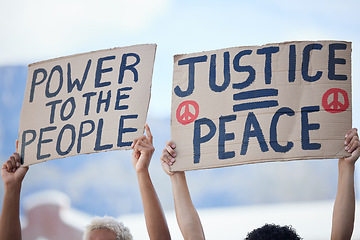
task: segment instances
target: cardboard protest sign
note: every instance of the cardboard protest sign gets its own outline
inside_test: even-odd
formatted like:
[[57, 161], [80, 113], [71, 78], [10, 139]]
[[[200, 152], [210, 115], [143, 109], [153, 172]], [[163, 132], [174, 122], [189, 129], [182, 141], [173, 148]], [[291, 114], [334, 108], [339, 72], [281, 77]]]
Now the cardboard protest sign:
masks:
[[351, 43], [340, 41], [320, 41], [316, 42], [289, 42], [247, 47], [237, 47], [206, 52], [178, 55], [174, 57], [171, 127], [171, 137], [176, 144], [177, 160], [171, 168], [172, 171], [208, 168], [273, 161], [338, 158], [348, 155], [344, 148], [344, 135], [351, 127]]
[[24, 164], [29, 165], [49, 160], [82, 154], [96, 152], [120, 149], [129, 149], [133, 140], [143, 134], [150, 97], [152, 74], [156, 48], [156, 44], [149, 44], [104, 50], [54, 59], [46, 61], [30, 64], [28, 68], [28, 76], [21, 114], [19, 134], [19, 148]]

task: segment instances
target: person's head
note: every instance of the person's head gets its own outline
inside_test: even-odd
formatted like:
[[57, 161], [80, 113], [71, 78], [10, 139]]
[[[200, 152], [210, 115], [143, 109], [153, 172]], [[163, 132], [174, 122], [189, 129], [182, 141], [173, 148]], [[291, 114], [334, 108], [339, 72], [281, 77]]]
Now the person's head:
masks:
[[256, 229], [250, 232], [245, 239], [246, 240], [300, 240], [303, 239], [299, 237], [294, 229], [290, 226], [281, 226], [273, 224], [266, 224], [262, 227]]
[[117, 221], [113, 218], [111, 217], [106, 216], [102, 217], [96, 217], [91, 221], [89, 225], [86, 226], [85, 231], [83, 236], [83, 240], [132, 240], [133, 238], [128, 228], [123, 225], [123, 223]]

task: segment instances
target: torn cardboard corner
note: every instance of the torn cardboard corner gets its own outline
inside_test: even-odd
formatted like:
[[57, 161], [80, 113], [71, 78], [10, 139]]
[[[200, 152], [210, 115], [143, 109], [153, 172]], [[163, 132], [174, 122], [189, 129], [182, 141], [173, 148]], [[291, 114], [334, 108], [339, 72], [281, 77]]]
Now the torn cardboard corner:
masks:
[[156, 44], [147, 44], [99, 51], [69, 56], [31, 64], [28, 68], [28, 76], [21, 114], [19, 133], [19, 147], [24, 166], [50, 160], [81, 154], [122, 149], [129, 149], [133, 140], [143, 134], [149, 103], [153, 68], [156, 48]]
[[351, 43], [342, 41], [302, 41], [268, 44], [263, 46], [237, 47], [198, 53], [178, 55], [174, 59], [171, 125], [171, 137], [176, 144], [177, 160], [171, 168], [172, 171], [190, 170], [275, 161], [337, 158], [349, 155], [344, 149], [344, 135], [351, 127], [352, 112], [351, 95]]

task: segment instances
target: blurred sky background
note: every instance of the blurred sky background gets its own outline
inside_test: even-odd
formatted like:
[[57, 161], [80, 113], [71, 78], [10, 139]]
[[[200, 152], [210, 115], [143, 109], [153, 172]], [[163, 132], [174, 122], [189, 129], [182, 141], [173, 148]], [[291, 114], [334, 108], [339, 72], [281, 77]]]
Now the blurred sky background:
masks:
[[[238, 1], [230, 0], [215, 1], [135, 0], [64, 0], [60, 1], [44, 0], [0, 0], [0, 159], [2, 164], [14, 150], [13, 145], [18, 133], [19, 118], [26, 80], [28, 64], [57, 57], [98, 50], [140, 44], [157, 43], [148, 121], [153, 131], [156, 149], [150, 169], [155, 186], [165, 209], [173, 209], [170, 180], [162, 171], [159, 160], [165, 142], [170, 136], [171, 87], [174, 55], [240, 46], [250, 46], [289, 41], [310, 40], [343, 40], [352, 42], [352, 89], [353, 127], [360, 127], [360, 81], [360, 72], [358, 66], [360, 62], [360, 0], [305, 0], [301, 1], [269, 0]], [[310, 160], [284, 163], [269, 163], [208, 170], [192, 171], [187, 174], [189, 186], [195, 205], [199, 208], [208, 208], [266, 203], [278, 203], [300, 201], [333, 200], [336, 194], [337, 164], [335, 160]], [[135, 175], [130, 162], [131, 151], [117, 151], [55, 160], [31, 166], [24, 183], [23, 196], [49, 189], [56, 189], [70, 196], [73, 207], [93, 215], [117, 215], [140, 212], [142, 208]]]
[[[340, 2], [333, 0], [315, 0], [293, 1], [277, 0], [263, 1], [259, 0], [249, 1], [215, 1], [131, 0], [105, 0], [101, 2], [92, 0], [61, 1], [37, 0], [22, 0], [0, 1], [0, 28], [2, 36], [0, 40], [0, 65], [12, 65], [27, 64], [43, 60], [96, 50], [147, 43], [157, 43], [157, 49], [153, 80], [153, 92], [149, 113], [168, 116], [170, 111], [173, 55], [177, 54], [197, 52], [238, 46], [257, 45], [296, 40], [344, 40], [353, 42], [353, 66], [356, 66], [359, 61], [359, 30], [360, 18], [358, 14], [359, 1], [353, 0], [345, 0]], [[353, 67], [353, 89], [359, 89], [359, 69]], [[354, 111], [354, 126], [359, 120], [359, 112]], [[354, 109], [359, 106], [354, 98]]]

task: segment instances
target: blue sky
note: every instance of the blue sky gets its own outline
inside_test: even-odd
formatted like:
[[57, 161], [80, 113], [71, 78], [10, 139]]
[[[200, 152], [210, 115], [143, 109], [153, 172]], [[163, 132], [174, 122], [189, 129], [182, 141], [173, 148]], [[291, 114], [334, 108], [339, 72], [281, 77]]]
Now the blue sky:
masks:
[[[131, 0], [105, 0], [100, 2], [93, 0], [62, 1], [42, 0], [20, 0], [8, 1], [0, 0], [0, 30], [3, 35], [0, 39], [0, 65], [9, 65], [26, 64], [56, 57], [103, 49], [155, 42], [158, 46], [154, 70], [152, 98], [149, 112], [169, 116], [170, 111], [173, 55], [178, 54], [205, 51], [238, 46], [260, 45], [269, 43], [299, 40], [344, 40], [353, 42], [353, 89], [360, 89], [359, 71], [356, 67], [360, 61], [360, 20], [358, 16], [359, 2], [355, 0], [336, 1], [332, 0], [319, 0], [289, 1], [281, 0], [263, 1], [259, 0], [251, 1], [213, 1]], [[354, 126], [360, 126], [360, 112], [354, 111]], [[359, 109], [359, 97], [353, 96], [353, 109]]]
[[[356, 0], [310, 0], [296, 1], [288, 0], [218, 1], [202, 0], [198, 1], [144, 0], [64, 0], [60, 1], [44, 0], [16, 0], [8, 1], [0, 0], [0, 66], [19, 65], [27, 65], [34, 62], [80, 53], [137, 44], [156, 43], [157, 47], [153, 78], [149, 117], [170, 117], [171, 105], [171, 92], [173, 68], [173, 55], [178, 54], [206, 51], [231, 47], [260, 45], [279, 42], [306, 40], [343, 40], [352, 42], [353, 126], [360, 128], [360, 95], [355, 91], [360, 89], [360, 71], [357, 67], [360, 63], [360, 19], [358, 12], [360, 1]], [[236, 184], [251, 188], [245, 183], [238, 183], [239, 168], [228, 168], [190, 173], [190, 183], [193, 175], [205, 179], [224, 179], [220, 181], [215, 181], [212, 185], [228, 193], [227, 188], [232, 188]], [[26, 177], [32, 179], [32, 186], [52, 175], [61, 180], [63, 172], [50, 163], [34, 167]], [[93, 161], [93, 165], [89, 164], [84, 166], [77, 176], [67, 169], [66, 176], [75, 179], [68, 192], [80, 195], [78, 189], [89, 174], [85, 169], [93, 170], [97, 163]], [[242, 166], [243, 173], [264, 175], [270, 178], [272, 174], [266, 175], [272, 165]], [[210, 195], [201, 195], [201, 189], [206, 187], [205, 180], [191, 186], [194, 190], [193, 198], [200, 201]], [[286, 182], [295, 177], [288, 164], [276, 164], [288, 175], [283, 175], [283, 179], [276, 179], [276, 183]], [[165, 177], [154, 178], [155, 185], [169, 189], [170, 186]], [[302, 172], [313, 168], [302, 169], [303, 163], [292, 163], [298, 169], [299, 181], [305, 181]], [[159, 192], [160, 198], [172, 201], [170, 192]], [[306, 179], [308, 186], [321, 181], [319, 176], [319, 181]], [[109, 153], [107, 156], [116, 158], [123, 153]], [[65, 161], [71, 169], [75, 162]], [[323, 170], [322, 174], [331, 175], [331, 171]], [[93, 154], [90, 158], [98, 158], [103, 155]], [[319, 187], [314, 186], [314, 194], [318, 193]], [[153, 168], [156, 173], [163, 172], [158, 168]], [[45, 174], [40, 169], [46, 166], [47, 170]], [[160, 154], [163, 143], [156, 150]], [[22, 93], [13, 93], [18, 95], [22, 100]], [[4, 94], [0, 100], [5, 104]], [[60, 188], [68, 189], [65, 183]], [[289, 183], [286, 187], [290, 188], [294, 185]], [[103, 182], [111, 182], [106, 177]], [[257, 191], [249, 188], [250, 193]], [[234, 184], [224, 186], [226, 182]], [[264, 192], [264, 197], [271, 193]], [[162, 137], [171, 135], [164, 133]], [[129, 173], [133, 179], [135, 174]], [[95, 184], [95, 180], [87, 184]], [[241, 196], [235, 201], [240, 202]], [[315, 171], [312, 176], [318, 176]], [[222, 192], [216, 194], [221, 197]], [[131, 187], [136, 187], [133, 182]], [[262, 181], [259, 185], [264, 185]]]

